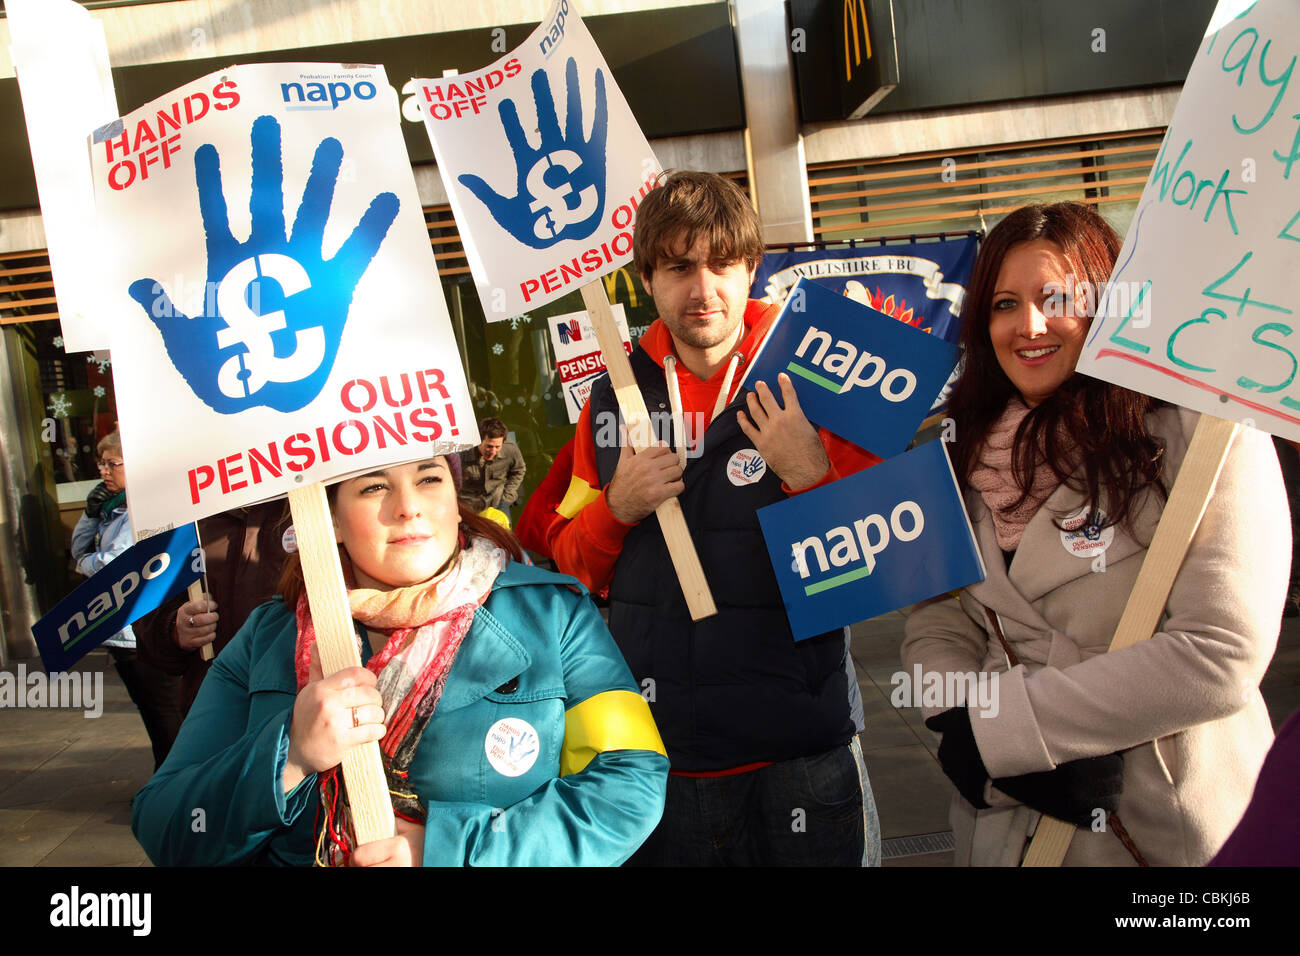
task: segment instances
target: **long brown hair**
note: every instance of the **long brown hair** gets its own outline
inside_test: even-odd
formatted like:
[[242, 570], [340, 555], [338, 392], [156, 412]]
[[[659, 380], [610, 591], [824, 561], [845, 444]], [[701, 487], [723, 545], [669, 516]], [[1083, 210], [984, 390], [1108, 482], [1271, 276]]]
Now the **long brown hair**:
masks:
[[[487, 539], [507, 553], [512, 560], [523, 561], [523, 547], [509, 530], [471, 510], [463, 500], [458, 500], [458, 509], [461, 521], [461, 531], [465, 538], [481, 537]], [[287, 555], [277, 586], [277, 591], [290, 609], [295, 608], [305, 587], [300, 556], [296, 551]], [[327, 487], [327, 497], [332, 508], [336, 505], [339, 483]], [[338, 548], [341, 563], [345, 569], [350, 568], [350, 559], [343, 545], [339, 543]]]
[[[1012, 461], [1013, 476], [1023, 494], [1012, 510], [1024, 502], [1040, 461], [1045, 462], [1059, 480], [1086, 494], [1091, 511], [1099, 509], [1103, 493], [1109, 509], [1102, 526], [1127, 524], [1139, 493], [1151, 486], [1163, 497], [1168, 493], [1162, 481], [1163, 449], [1148, 431], [1144, 416], [1161, 404], [1151, 397], [1076, 372], [1050, 397], [1031, 409], [1016, 431]], [[1002, 369], [991, 342], [989, 328], [994, 290], [1006, 254], [1018, 243], [1042, 239], [1059, 246], [1080, 281], [1087, 282], [1087, 317], [1091, 320], [1122, 244], [1120, 237], [1092, 207], [1072, 202], [1024, 206], [1004, 218], [985, 239], [972, 274], [962, 312], [962, 339], [966, 366], [950, 397], [948, 408], [957, 430], [951, 457], [959, 480], [966, 485], [990, 429], [1018, 391]], [[1071, 477], [1082, 464], [1082, 479]]]

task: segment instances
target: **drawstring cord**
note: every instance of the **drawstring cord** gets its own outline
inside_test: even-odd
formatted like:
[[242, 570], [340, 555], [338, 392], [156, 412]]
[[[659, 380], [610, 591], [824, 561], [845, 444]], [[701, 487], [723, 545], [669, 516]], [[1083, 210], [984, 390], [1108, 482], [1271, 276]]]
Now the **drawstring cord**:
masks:
[[[688, 453], [683, 410], [680, 389], [676, 370], [677, 360], [672, 354], [665, 356], [664, 363], [669, 395], [671, 417], [674, 433], [678, 438], [677, 453], [680, 467], [685, 471]], [[743, 358], [741, 351], [734, 351], [730, 357], [724, 378], [705, 430], [729, 403], [730, 393], [736, 372]], [[699, 441], [703, 441], [703, 432], [699, 437]]]
[[684, 472], [687, 462], [687, 452], [684, 425], [684, 417], [679, 383], [676, 372], [676, 358], [672, 355], [666, 355], [664, 361], [664, 365], [669, 395], [670, 409], [673, 432], [678, 438], [677, 451], [679, 466]]

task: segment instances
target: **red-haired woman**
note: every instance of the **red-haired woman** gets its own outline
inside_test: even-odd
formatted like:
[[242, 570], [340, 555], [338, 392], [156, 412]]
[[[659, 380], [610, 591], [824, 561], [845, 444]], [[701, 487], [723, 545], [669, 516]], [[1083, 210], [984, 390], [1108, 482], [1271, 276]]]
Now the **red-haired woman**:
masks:
[[986, 581], [919, 606], [908, 616], [903, 666], [943, 674], [990, 672], [996, 676], [993, 703], [984, 708], [953, 699], [925, 712], [928, 727], [942, 733], [939, 760], [958, 791], [951, 811], [959, 864], [1018, 865], [1042, 812], [1078, 824], [1065, 864], [1203, 865], [1214, 853], [1242, 814], [1273, 732], [1258, 686], [1275, 647], [1288, 580], [1290, 542], [1280, 470], [1267, 434], [1241, 429], [1170, 595], [1156, 634], [1135, 646], [1106, 654], [1199, 416], [1075, 371], [1097, 300], [1120, 249], [1120, 238], [1090, 206], [1061, 203], [1021, 208], [999, 223], [982, 246], [962, 313], [966, 366], [948, 404], [957, 429], [952, 457], [987, 570]]
[[[322, 863], [346, 860], [358, 865], [620, 864], [639, 846], [661, 818], [668, 764], [649, 710], [598, 613], [573, 580], [520, 563], [521, 550], [509, 533], [458, 504], [455, 455], [384, 469], [334, 485], [328, 490], [364, 667], [348, 668], [323, 679], [314, 646], [315, 634], [296, 556], [286, 568], [281, 598], [260, 606], [216, 660], [167, 760], [134, 801], [133, 832], [157, 864]], [[354, 847], [337, 764], [351, 746], [379, 740], [398, 819], [394, 838]], [[193, 828], [196, 807], [205, 813], [200, 833]]]

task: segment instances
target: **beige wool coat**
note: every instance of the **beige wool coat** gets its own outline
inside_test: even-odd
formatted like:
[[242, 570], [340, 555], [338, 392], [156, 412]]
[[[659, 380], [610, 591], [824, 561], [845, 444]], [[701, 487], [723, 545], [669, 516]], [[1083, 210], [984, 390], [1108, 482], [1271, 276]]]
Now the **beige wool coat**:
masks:
[[[1258, 686], [1275, 649], [1289, 576], [1291, 536], [1287, 502], [1276, 456], [1268, 434], [1243, 427], [1234, 440], [1206, 513], [1173, 586], [1156, 634], [1134, 647], [1106, 653], [1163, 508], [1163, 499], [1148, 493], [1137, 511], [1132, 534], [1117, 527], [1099, 562], [1095, 548], [1072, 554], [1055, 522], [1083, 507], [1083, 496], [1062, 485], [1029, 522], [1009, 568], [996, 541], [992, 517], [978, 492], [966, 489], [966, 504], [988, 573], [985, 582], [916, 606], [908, 617], [902, 655], [905, 670], [997, 673], [997, 716], [971, 709], [973, 733], [991, 778], [1043, 771], [1077, 758], [1124, 752], [1124, 788], [1116, 811], [1140, 851], [1151, 865], [1203, 866], [1226, 839], [1245, 809], [1273, 732]], [[1040, 815], [989, 786], [985, 790], [990, 809], [978, 811], [956, 794], [951, 811], [958, 865], [1018, 865]], [[1167, 448], [1166, 482], [1172, 486], [1199, 416], [1170, 406], [1147, 418], [1152, 434]], [[1077, 830], [1065, 865], [1134, 865], [1134, 860], [1113, 831]], [[984, 609], [995, 611], [1019, 665], [1011, 668]], [[926, 718], [945, 708], [926, 708]]]

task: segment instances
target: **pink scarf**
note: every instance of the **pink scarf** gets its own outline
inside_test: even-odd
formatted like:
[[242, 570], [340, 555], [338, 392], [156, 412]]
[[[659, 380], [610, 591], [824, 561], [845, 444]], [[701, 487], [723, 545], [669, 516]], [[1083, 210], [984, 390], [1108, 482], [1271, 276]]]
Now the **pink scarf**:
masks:
[[1003, 413], [988, 431], [977, 463], [972, 469], [969, 480], [971, 486], [980, 492], [993, 517], [998, 545], [1005, 551], [1014, 551], [1018, 546], [1025, 527], [1060, 483], [1050, 466], [1041, 457], [1034, 470], [1032, 483], [1024, 500], [1018, 507], [1012, 507], [1025, 491], [1016, 483], [1012, 466], [1014, 441], [1018, 428], [1030, 410], [1019, 397], [1010, 399]]
[[[378, 688], [382, 696], [387, 731], [380, 744], [395, 814], [421, 824], [426, 812], [407, 783], [408, 771], [420, 739], [438, 703], [454, 660], [479, 606], [486, 601], [494, 581], [509, 558], [485, 538], [476, 538], [462, 551], [452, 569], [434, 582], [386, 591], [350, 587], [348, 595], [353, 618], [372, 630], [389, 635], [385, 646], [368, 661], [365, 667], [378, 675]], [[319, 776], [321, 803], [325, 813], [324, 827], [318, 828], [317, 864], [345, 864], [355, 841], [347, 799], [337, 766]], [[316, 639], [305, 592], [300, 597], [296, 611], [298, 631], [294, 662], [299, 691], [307, 684], [311, 646]], [[328, 843], [329, 854], [321, 853]]]

